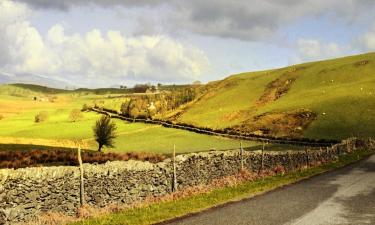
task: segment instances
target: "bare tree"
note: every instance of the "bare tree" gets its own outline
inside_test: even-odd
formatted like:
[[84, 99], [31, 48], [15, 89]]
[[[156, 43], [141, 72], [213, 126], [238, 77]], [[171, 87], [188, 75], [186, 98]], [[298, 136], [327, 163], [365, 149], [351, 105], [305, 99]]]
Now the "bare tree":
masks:
[[110, 147], [114, 147], [114, 138], [116, 138], [116, 134], [115, 132], [117, 128], [115, 123], [111, 121], [110, 117], [105, 115], [102, 116], [102, 117], [97, 120], [95, 126], [93, 127], [94, 135], [95, 139], [98, 144], [98, 150], [100, 153], [103, 146]]

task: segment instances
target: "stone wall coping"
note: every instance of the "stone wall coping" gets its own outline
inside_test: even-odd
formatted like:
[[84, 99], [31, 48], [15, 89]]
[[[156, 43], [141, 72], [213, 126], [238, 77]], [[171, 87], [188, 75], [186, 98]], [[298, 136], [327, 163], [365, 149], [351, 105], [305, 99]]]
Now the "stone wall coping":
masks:
[[[9, 179], [33, 179], [60, 178], [73, 173], [75, 178], [79, 176], [79, 168], [76, 166], [52, 166], [50, 167], [34, 167], [14, 169], [0, 169], [0, 184], [2, 184]], [[158, 167], [162, 169], [170, 166], [172, 161], [170, 157], [159, 163], [151, 163], [147, 161], [127, 160], [129, 161], [113, 161], [102, 164], [92, 164], [84, 163], [84, 172], [90, 174], [102, 174], [119, 173], [129, 171], [150, 171]], [[176, 156], [176, 162], [183, 162], [192, 158], [211, 158], [221, 156], [225, 157], [232, 156], [239, 156], [239, 149], [238, 150], [216, 151], [181, 154]], [[264, 154], [269, 155], [280, 155], [304, 153], [306, 151], [297, 150], [299, 151], [290, 150], [288, 151], [265, 151]], [[260, 149], [255, 151], [244, 151], [244, 156], [257, 155], [262, 154]]]

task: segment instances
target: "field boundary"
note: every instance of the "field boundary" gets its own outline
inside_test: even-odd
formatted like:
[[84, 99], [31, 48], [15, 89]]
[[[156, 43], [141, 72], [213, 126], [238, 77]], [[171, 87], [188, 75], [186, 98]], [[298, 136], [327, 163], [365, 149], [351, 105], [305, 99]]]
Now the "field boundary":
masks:
[[267, 171], [278, 174], [282, 174], [337, 161], [340, 156], [356, 152], [358, 153], [374, 149], [375, 144], [374, 140], [367, 140], [351, 139], [330, 148], [312, 151], [306, 150], [290, 152], [266, 153], [242, 151], [237, 151], [194, 153], [176, 156], [174, 160], [168, 159], [157, 163], [143, 162], [130, 160], [126, 162], [109, 162], [105, 164], [84, 164], [84, 194], [80, 190], [80, 180], [81, 172], [77, 167], [71, 166], [47, 167], [39, 167], [20, 169], [0, 169], [0, 187], [7, 198], [7, 202], [0, 207], [0, 221], [5, 221], [5, 224], [26, 221], [47, 212], [55, 212], [70, 216], [77, 215], [77, 211], [80, 207], [79, 197], [83, 195], [88, 206], [103, 208], [113, 205], [131, 205], [139, 202], [143, 202], [150, 198], [159, 198], [178, 191], [209, 184], [210, 182], [230, 176], [234, 176], [242, 171], [247, 171], [251, 174], [267, 174]]
[[305, 138], [280, 138], [274, 137], [262, 136], [251, 134], [241, 134], [235, 131], [228, 129], [220, 130], [216, 130], [209, 128], [198, 127], [188, 124], [179, 123], [173, 122], [166, 120], [148, 119], [138, 118], [133, 118], [127, 117], [118, 113], [117, 111], [104, 108], [92, 107], [88, 110], [98, 113], [110, 116], [110, 117], [130, 122], [137, 122], [149, 124], [155, 124], [162, 125], [163, 127], [179, 129], [185, 130], [197, 133], [204, 134], [219, 136], [234, 139], [246, 140], [262, 142], [266, 142], [280, 144], [285, 144], [302, 146], [321, 147], [330, 147], [341, 142], [341, 140], [317, 140]]

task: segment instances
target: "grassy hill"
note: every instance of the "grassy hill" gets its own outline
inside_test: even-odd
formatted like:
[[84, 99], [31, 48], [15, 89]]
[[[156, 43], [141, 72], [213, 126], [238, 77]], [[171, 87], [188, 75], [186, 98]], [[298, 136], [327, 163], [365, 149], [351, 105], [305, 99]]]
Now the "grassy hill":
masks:
[[266, 134], [277, 136], [302, 136], [312, 138], [331, 138], [338, 139], [353, 136], [367, 137], [375, 135], [375, 83], [375, 53], [301, 64], [284, 68], [264, 71], [236, 74], [225, 79], [208, 85], [209, 91], [197, 102], [189, 106], [177, 120], [183, 122], [205, 127], [220, 128], [230, 127], [247, 132]]
[[[375, 136], [375, 99], [375, 53], [360, 55], [324, 61], [306, 63], [279, 69], [245, 73], [233, 75], [226, 79], [195, 87], [204, 89], [203, 96], [177, 109], [170, 119], [203, 127], [220, 128], [231, 128], [242, 132], [276, 136], [306, 137], [320, 139], [340, 139], [352, 136], [366, 137]], [[114, 89], [80, 89], [72, 91], [25, 84], [0, 85], [0, 143], [9, 143], [60, 146], [68, 146], [70, 141], [79, 139], [85, 141], [90, 149], [96, 149], [95, 143], [92, 139], [92, 126], [99, 115], [92, 113], [86, 113], [81, 121], [73, 123], [68, 120], [69, 114], [73, 109], [80, 109], [84, 103], [92, 104], [98, 102], [109, 108], [119, 108], [126, 97], [122, 93], [128, 90]], [[143, 124], [135, 124], [118, 122], [119, 136], [116, 141], [117, 145], [112, 151], [138, 151], [169, 152], [173, 144], [177, 144], [179, 152], [230, 148], [238, 146], [238, 141], [191, 133], [184, 131]], [[41, 111], [47, 111], [49, 115], [48, 121], [38, 124], [34, 122], [34, 116]], [[259, 143], [247, 142], [243, 144], [247, 147], [259, 145]], [[186, 86], [165, 86], [174, 89]]]

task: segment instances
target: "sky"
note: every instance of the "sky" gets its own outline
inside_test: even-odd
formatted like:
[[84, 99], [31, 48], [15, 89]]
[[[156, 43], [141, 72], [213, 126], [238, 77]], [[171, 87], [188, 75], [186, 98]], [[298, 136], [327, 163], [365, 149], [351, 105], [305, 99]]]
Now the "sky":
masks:
[[170, 84], [190, 83], [197, 80], [204, 82], [221, 79], [236, 73], [276, 68], [304, 62], [333, 58], [375, 51], [375, 1], [370, 0], [183, 0], [14, 0], [0, 0], [0, 82], [39, 82], [56, 86], [95, 87], [104, 87], [124, 85], [129, 86], [145, 82]]

